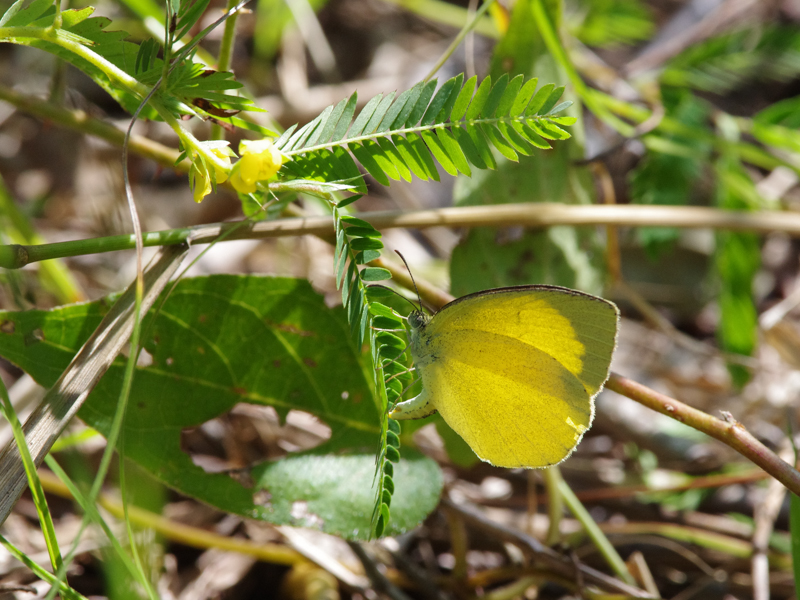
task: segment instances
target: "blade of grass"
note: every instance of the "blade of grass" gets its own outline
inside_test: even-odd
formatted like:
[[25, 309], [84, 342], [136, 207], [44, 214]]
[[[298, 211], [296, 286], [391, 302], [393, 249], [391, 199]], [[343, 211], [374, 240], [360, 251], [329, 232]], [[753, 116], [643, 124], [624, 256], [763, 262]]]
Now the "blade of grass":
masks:
[[61, 569], [63, 563], [55, 532], [55, 528], [37, 472], [36, 466], [30, 453], [21, 425], [9, 397], [4, 383], [0, 379], [0, 396], [2, 396], [2, 413], [11, 426], [16, 446], [20, 452], [26, 477], [28, 482], [39, 519], [52, 567], [54, 571]]
[[53, 585], [58, 592], [61, 593], [66, 600], [89, 600], [79, 593], [63, 582], [59, 582], [55, 576], [30, 559], [27, 555], [0, 534], [0, 543], [18, 560], [26, 566], [37, 576], [41, 579]]
[[[100, 527], [106, 535], [112, 547], [133, 577], [146, 589], [152, 590], [142, 570], [138, 569], [122, 546], [114, 533], [100, 514], [95, 504], [90, 502], [53, 457], [49, 454], [45, 459], [46, 464], [50, 468], [66, 487], [70, 495], [78, 504], [91, 521]], [[154, 598], [152, 592], [149, 597]]]

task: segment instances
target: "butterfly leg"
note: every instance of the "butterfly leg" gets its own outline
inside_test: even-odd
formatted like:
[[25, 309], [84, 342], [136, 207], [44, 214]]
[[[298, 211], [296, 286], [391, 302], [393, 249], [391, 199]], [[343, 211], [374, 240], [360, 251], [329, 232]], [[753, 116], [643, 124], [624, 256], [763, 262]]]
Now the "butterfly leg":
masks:
[[436, 412], [436, 409], [425, 390], [414, 398], [398, 403], [389, 415], [389, 417], [397, 420], [414, 419], [424, 418]]

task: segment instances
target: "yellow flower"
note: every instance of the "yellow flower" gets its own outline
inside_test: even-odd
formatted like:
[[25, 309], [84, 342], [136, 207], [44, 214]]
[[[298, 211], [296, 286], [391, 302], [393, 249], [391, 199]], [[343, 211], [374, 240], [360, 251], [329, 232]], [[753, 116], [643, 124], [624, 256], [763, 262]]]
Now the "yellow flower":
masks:
[[239, 147], [240, 159], [232, 168], [230, 178], [231, 185], [240, 193], [251, 193], [255, 191], [257, 182], [268, 180], [276, 174], [284, 162], [285, 158], [273, 144], [272, 139], [263, 139], [254, 141], [242, 140]]
[[[207, 195], [212, 192], [212, 184], [206, 163], [198, 157], [193, 161], [189, 179], [192, 183], [194, 200], [198, 203]], [[227, 149], [212, 148], [211, 152], [219, 158], [229, 167], [231, 163], [230, 157], [226, 153]], [[216, 185], [225, 182], [228, 178], [228, 172], [214, 165]]]

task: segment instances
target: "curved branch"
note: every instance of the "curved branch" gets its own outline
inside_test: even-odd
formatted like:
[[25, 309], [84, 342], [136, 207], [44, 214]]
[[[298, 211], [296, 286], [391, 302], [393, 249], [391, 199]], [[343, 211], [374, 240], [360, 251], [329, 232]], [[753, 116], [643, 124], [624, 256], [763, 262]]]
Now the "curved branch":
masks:
[[755, 438], [727, 411], [723, 412], [723, 419], [719, 419], [651, 389], [643, 385], [612, 372], [605, 387], [706, 434], [724, 443], [738, 452], [778, 480], [796, 495], [800, 496], [800, 472], [784, 461]]

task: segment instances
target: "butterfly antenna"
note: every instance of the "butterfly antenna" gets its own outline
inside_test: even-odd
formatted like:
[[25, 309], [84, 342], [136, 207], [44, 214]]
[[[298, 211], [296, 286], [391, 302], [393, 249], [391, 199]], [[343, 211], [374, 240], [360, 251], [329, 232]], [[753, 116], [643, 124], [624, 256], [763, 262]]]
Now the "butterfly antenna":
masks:
[[411, 301], [395, 290], [387, 286], [379, 284], [371, 284], [366, 287], [373, 288], [379, 288], [384, 289], [391, 292], [395, 294], [400, 298], [408, 302], [416, 309], [418, 307]]
[[416, 294], [417, 294], [419, 303], [419, 309], [422, 313], [422, 306], [421, 297], [416, 283], [408, 263], [402, 253], [397, 250], [394, 250], [402, 260], [405, 265], [414, 286]]

